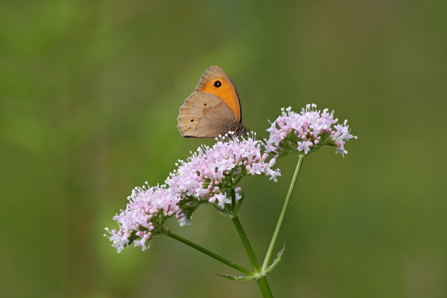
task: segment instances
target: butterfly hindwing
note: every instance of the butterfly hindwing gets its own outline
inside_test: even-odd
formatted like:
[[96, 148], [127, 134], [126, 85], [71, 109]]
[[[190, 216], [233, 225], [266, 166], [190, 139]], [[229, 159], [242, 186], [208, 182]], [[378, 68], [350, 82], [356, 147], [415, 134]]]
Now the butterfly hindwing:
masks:
[[178, 118], [178, 128], [183, 137], [214, 138], [225, 134], [228, 130], [229, 123], [234, 125], [236, 123], [236, 119], [232, 111], [225, 102], [224, 102], [216, 95], [206, 92], [195, 92], [190, 95], [180, 109], [180, 114]]

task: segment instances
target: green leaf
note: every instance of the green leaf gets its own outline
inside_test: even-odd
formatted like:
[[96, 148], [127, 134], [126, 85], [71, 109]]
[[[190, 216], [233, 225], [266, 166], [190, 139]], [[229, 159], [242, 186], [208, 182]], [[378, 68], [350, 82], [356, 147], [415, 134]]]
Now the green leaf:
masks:
[[285, 242], [284, 245], [282, 249], [278, 252], [277, 257], [270, 266], [266, 269], [265, 273], [272, 271], [274, 269], [281, 259], [282, 256], [285, 250]]
[[247, 281], [252, 279], [256, 277], [254, 276], [240, 276], [238, 277], [228, 274], [227, 275], [215, 274], [225, 278], [235, 281]]

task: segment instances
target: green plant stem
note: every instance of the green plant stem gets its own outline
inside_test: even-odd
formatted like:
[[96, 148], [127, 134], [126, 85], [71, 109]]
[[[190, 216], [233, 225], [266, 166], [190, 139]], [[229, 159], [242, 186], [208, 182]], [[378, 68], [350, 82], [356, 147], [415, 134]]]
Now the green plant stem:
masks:
[[264, 275], [257, 279], [256, 280], [256, 281], [259, 287], [264, 298], [273, 298], [273, 293], [272, 293], [266, 278], [266, 275]]
[[304, 159], [305, 155], [299, 155], [299, 158], [296, 167], [286, 198], [279, 218], [271, 241], [266, 255], [262, 267], [262, 271], [264, 271], [268, 268], [273, 251], [275, 245], [281, 228], [285, 217], [286, 212], [292, 196], [293, 191], [295, 187], [299, 172]]
[[247, 253], [249, 259], [253, 267], [254, 271], [257, 276], [255, 279], [259, 287], [264, 298], [274, 298], [270, 288], [265, 275], [261, 270], [255, 254], [246, 234], [239, 220], [237, 215], [231, 218], [233, 222], [239, 235], [245, 249]]
[[[255, 274], [251, 271], [228, 260], [208, 250], [203, 247], [192, 242], [175, 234], [171, 232], [167, 232], [166, 235], [187, 245], [213, 258], [220, 262], [225, 264], [249, 276], [254, 276]], [[259, 264], [258, 267], [259, 269]]]
[[237, 215], [235, 215], [232, 219], [233, 223], [235, 226], [240, 238], [247, 253], [249, 259], [253, 267], [254, 271], [254, 272], [259, 274], [261, 272], [260, 267], [255, 254], [246, 234], [239, 220]]
[[235, 193], [235, 189], [231, 189], [230, 196], [231, 196], [231, 200], [232, 210], [235, 210], [236, 206], [236, 200]]

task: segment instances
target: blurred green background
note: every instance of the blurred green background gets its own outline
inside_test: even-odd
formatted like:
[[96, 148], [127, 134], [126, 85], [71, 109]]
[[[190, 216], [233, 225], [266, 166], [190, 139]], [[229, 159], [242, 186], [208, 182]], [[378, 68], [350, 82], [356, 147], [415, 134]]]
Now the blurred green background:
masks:
[[[267, 278], [276, 297], [447, 297], [446, 137], [447, 85], [447, 2], [443, 0], [421, 1], [96, 1], [41, 1], [3, 1], [0, 5], [0, 172], [1, 203], [0, 297], [261, 297], [255, 282], [232, 282], [215, 275], [237, 272], [167, 237], [153, 239], [151, 248], [144, 252], [133, 246], [118, 254], [104, 234], [104, 227], [118, 227], [111, 217], [124, 208], [133, 186], [162, 184], [178, 159], [186, 159], [201, 143], [212, 144], [214, 140], [182, 139], [176, 127], [179, 107], [194, 89], [204, 70], [213, 64], [224, 68], [238, 88], [244, 114], [244, 125], [266, 138], [265, 128], [279, 115], [281, 107], [291, 106], [298, 112], [307, 102], [332, 110], [341, 121], [348, 118], [353, 134], [360, 138], [347, 143], [348, 156], [334, 155], [334, 148], [323, 149], [306, 159], [276, 249], [286, 240], [284, 259]], [[247, 178], [241, 185], [248, 196], [239, 216], [261, 261], [264, 256], [298, 156], [288, 156], [278, 162], [283, 174], [276, 184], [263, 177]], [[192, 226], [180, 228], [174, 219], [169, 224], [173, 231], [246, 267], [250, 266], [231, 222], [209, 207], [201, 208], [193, 217]]]

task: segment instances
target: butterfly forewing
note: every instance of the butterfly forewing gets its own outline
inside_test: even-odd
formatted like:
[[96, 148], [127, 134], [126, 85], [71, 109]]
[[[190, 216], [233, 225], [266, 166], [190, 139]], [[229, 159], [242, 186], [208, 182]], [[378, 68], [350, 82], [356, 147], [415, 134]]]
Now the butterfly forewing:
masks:
[[217, 66], [211, 66], [203, 74], [195, 91], [199, 91], [206, 92], [216, 95], [226, 103], [233, 113], [237, 122], [241, 122], [241, 110], [240, 103], [237, 92], [236, 88], [227, 74], [221, 67]]

